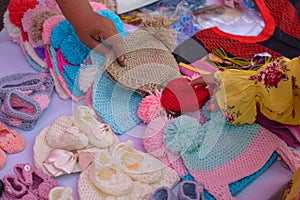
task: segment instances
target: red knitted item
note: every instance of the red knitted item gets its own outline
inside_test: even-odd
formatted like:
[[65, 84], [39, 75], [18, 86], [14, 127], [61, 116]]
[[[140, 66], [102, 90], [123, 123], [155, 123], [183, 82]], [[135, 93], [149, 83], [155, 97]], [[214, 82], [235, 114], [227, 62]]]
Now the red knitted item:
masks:
[[22, 19], [25, 12], [29, 9], [33, 9], [39, 2], [36, 0], [11, 0], [8, 6], [9, 16], [11, 22], [15, 25], [21, 29], [22, 29]]
[[287, 0], [255, 0], [255, 1], [266, 24], [264, 28], [261, 33], [257, 36], [246, 36], [234, 35], [226, 33], [215, 27], [198, 32], [195, 37], [202, 42], [204, 47], [209, 51], [213, 51], [222, 46], [223, 49], [228, 52], [235, 56], [250, 59], [259, 52], [268, 52], [275, 58], [280, 57], [280, 54], [262, 45], [257, 43], [258, 42], [266, 41], [274, 33], [275, 27], [278, 27], [287, 34], [296, 38], [300, 38], [300, 21], [297, 16], [297, 11], [291, 3]]
[[171, 81], [166, 85], [166, 87], [162, 93], [161, 101], [161, 105], [167, 110], [177, 112], [189, 112], [194, 111], [202, 107], [210, 98], [209, 90], [206, 88], [201, 87], [197, 86], [198, 87], [192, 87], [189, 83], [190, 81], [184, 78], [179, 78]]

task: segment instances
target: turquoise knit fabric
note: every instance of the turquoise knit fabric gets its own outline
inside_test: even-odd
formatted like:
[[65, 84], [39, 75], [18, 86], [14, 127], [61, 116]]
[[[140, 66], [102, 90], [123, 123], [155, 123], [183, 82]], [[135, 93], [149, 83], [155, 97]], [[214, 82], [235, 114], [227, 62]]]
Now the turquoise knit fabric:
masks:
[[107, 76], [103, 71], [100, 71], [95, 80], [93, 87], [92, 98], [93, 102], [93, 106], [96, 111], [101, 117], [103, 121], [109, 125], [116, 134], [122, 134], [129, 130], [141, 122], [137, 115], [139, 104], [142, 98], [138, 93], [127, 90], [119, 86], [109, 78]]

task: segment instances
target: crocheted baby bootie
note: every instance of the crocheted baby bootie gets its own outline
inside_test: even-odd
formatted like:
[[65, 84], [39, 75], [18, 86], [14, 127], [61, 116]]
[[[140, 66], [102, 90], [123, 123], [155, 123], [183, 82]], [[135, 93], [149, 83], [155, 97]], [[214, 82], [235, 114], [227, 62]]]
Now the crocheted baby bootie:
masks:
[[190, 181], [186, 180], [188, 181], [183, 181], [179, 183], [178, 194], [178, 200], [200, 200], [200, 193], [198, 187], [199, 187], [197, 183], [194, 181]]
[[21, 135], [16, 131], [12, 129], [10, 129], [4, 124], [0, 122], [0, 149], [1, 149], [8, 153], [16, 153], [23, 150], [25, 146], [25, 140], [23, 136]]
[[61, 187], [59, 186], [54, 188], [50, 191], [49, 196], [49, 200], [73, 200], [72, 195], [72, 188], [68, 187]]
[[40, 105], [33, 99], [28, 96], [25, 94], [15, 91], [10, 91], [6, 96], [3, 102], [2, 107], [3, 112], [9, 116], [13, 118], [19, 119], [21, 120], [32, 121], [36, 120], [41, 116], [42, 112]]
[[54, 179], [40, 171], [31, 165], [29, 164], [16, 164], [14, 168], [14, 171], [17, 176], [19, 181], [28, 187], [29, 192], [40, 199], [48, 199], [49, 192], [50, 192], [52, 188], [53, 188], [59, 185], [58, 184]]
[[98, 155], [97, 157], [88, 169], [88, 175], [91, 182], [100, 190], [109, 195], [118, 196], [124, 195], [127, 194], [132, 191], [134, 186], [134, 182], [130, 179], [130, 177], [123, 172], [116, 169], [112, 166], [112, 159], [110, 155], [105, 151], [101, 150]]
[[6, 162], [6, 156], [5, 152], [1, 149], [0, 150], [0, 169], [2, 169]]
[[165, 89], [163, 90], [161, 98], [161, 105], [167, 110], [177, 112], [191, 112], [197, 110], [203, 106], [210, 98], [209, 90], [207, 88], [203, 87], [199, 87], [197, 86], [193, 87], [189, 84], [189, 80], [185, 78], [179, 78], [171, 81], [167, 84]]
[[107, 124], [99, 122], [95, 117], [95, 111], [90, 108], [86, 106], [78, 106], [76, 110], [74, 116], [74, 121], [75, 125], [87, 135], [89, 139], [89, 142], [93, 145], [100, 148], [104, 148], [108, 147], [112, 145], [116, 142], [116, 139], [114, 134], [111, 129]]
[[1, 199], [18, 199], [29, 193], [28, 192], [27, 187], [19, 181], [17, 176], [11, 175], [7, 175], [3, 177], [3, 182], [5, 186], [3, 195]]
[[128, 141], [125, 143], [121, 143], [114, 148], [113, 153], [114, 164], [116, 167], [124, 172], [133, 180], [148, 184], [160, 181], [162, 176], [162, 168], [164, 167], [160, 161], [152, 156], [136, 150], [133, 147], [133, 141]]
[[74, 125], [74, 118], [71, 116], [59, 116], [49, 128], [46, 135], [45, 136], [46, 141], [49, 146], [54, 149], [62, 149], [71, 151], [76, 150], [82, 149], [88, 145], [89, 141], [88, 137], [83, 133], [81, 132], [79, 128]]
[[178, 200], [178, 199], [171, 190], [170, 188], [165, 187], [161, 187], [159, 188], [150, 196], [149, 200]]

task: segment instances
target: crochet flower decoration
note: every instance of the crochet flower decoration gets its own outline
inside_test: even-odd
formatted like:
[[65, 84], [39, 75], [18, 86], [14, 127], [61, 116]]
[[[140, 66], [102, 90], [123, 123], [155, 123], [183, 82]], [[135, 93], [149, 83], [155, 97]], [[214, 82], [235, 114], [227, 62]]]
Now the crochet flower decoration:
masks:
[[195, 149], [197, 147], [202, 144], [204, 137], [205, 137], [203, 128], [200, 125], [197, 119], [189, 116], [183, 115], [182, 115], [177, 118], [171, 120], [169, 124], [165, 127], [164, 132], [164, 141], [166, 145], [167, 148], [171, 151], [176, 154], [179, 153], [184, 154], [185, 151], [191, 151]]
[[[63, 20], [57, 25], [53, 28], [50, 38], [51, 44], [55, 49], [60, 49], [67, 61], [75, 65], [79, 65], [81, 62], [82, 64], [90, 52], [90, 49], [84, 44], [81, 41], [77, 35], [74, 28], [73, 27], [67, 20]], [[119, 32], [122, 37], [126, 37], [127, 33], [123, 28], [123, 23], [119, 17], [112, 11], [108, 10], [100, 10], [102, 11], [97, 11], [95, 12], [99, 14], [110, 19], [114, 22], [118, 32]]]

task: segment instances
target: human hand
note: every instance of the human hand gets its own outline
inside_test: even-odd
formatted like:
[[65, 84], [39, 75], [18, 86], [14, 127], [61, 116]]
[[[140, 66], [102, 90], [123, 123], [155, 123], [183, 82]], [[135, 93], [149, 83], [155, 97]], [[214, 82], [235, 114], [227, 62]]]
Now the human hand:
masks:
[[108, 54], [109, 50], [103, 42], [110, 45], [112, 47], [116, 54], [118, 61], [121, 66], [125, 66], [125, 61], [123, 41], [121, 36], [119, 35], [117, 30], [112, 20], [108, 18], [102, 16], [92, 11], [93, 12], [81, 13], [78, 17], [72, 24], [78, 36], [82, 42], [90, 48], [99, 53], [103, 55]]

